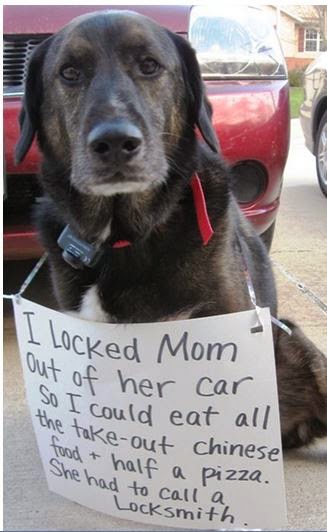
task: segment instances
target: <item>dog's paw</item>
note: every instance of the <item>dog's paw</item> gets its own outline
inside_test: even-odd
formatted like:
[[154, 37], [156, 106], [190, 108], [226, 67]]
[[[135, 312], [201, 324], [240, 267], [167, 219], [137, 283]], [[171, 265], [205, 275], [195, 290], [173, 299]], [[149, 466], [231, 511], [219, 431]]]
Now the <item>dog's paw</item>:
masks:
[[278, 387], [283, 447], [288, 448], [297, 447], [311, 443], [315, 438], [327, 436], [327, 359], [321, 351], [309, 340], [305, 336], [299, 328], [290, 322], [286, 322], [293, 332], [291, 337], [282, 332], [278, 335], [276, 349], [276, 358]]

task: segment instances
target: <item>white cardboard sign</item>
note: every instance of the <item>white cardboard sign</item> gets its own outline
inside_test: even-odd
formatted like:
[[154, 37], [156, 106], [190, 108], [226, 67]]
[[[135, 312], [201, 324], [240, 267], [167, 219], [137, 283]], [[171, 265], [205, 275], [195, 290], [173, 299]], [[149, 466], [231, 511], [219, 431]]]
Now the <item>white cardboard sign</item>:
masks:
[[183, 321], [128, 325], [104, 324], [81, 320], [21, 299], [15, 305], [15, 317], [28, 401], [42, 461], [50, 490], [88, 507], [118, 517], [151, 524], [198, 529], [277, 528], [286, 524], [285, 495], [273, 348], [269, 309], [262, 309], [263, 333], [251, 334], [250, 330], [256, 322], [255, 311]]

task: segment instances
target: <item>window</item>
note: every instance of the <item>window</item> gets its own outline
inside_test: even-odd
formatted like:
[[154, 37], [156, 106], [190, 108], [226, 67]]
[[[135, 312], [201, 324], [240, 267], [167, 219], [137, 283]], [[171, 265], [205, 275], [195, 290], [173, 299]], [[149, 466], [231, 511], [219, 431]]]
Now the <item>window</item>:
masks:
[[307, 29], [305, 30], [304, 41], [304, 51], [311, 52], [311, 51], [315, 52], [322, 51], [323, 49], [323, 45], [321, 37], [319, 32], [315, 29]]

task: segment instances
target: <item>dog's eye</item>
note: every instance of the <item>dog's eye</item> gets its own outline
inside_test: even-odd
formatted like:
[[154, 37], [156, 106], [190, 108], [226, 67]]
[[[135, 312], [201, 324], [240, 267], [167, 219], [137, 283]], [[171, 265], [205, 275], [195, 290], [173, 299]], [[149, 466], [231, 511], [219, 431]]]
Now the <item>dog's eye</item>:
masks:
[[145, 58], [139, 65], [140, 72], [144, 75], [146, 76], [150, 76], [155, 74], [158, 73], [161, 68], [161, 66], [155, 59], [151, 58]]
[[81, 76], [81, 72], [77, 69], [76, 68], [69, 65], [65, 65], [67, 66], [62, 67], [60, 71], [60, 74], [63, 79], [67, 81], [72, 83], [77, 82], [80, 80]]

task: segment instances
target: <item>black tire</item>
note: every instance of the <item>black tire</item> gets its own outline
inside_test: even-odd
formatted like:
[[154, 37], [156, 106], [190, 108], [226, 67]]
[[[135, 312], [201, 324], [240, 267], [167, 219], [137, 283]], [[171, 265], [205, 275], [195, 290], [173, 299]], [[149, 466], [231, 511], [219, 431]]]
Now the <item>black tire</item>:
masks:
[[319, 185], [323, 193], [327, 198], [327, 112], [326, 110], [320, 121], [315, 144], [316, 168]]
[[275, 222], [276, 224], [275, 220], [271, 225], [265, 232], [260, 235], [269, 253], [271, 247], [275, 229]]

